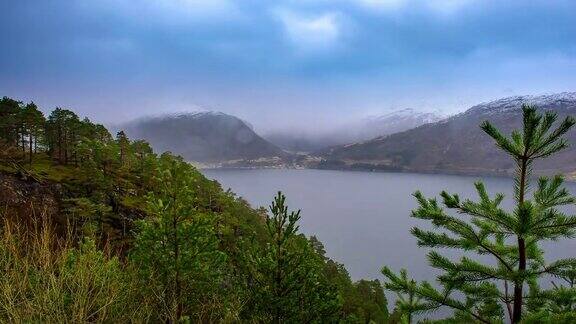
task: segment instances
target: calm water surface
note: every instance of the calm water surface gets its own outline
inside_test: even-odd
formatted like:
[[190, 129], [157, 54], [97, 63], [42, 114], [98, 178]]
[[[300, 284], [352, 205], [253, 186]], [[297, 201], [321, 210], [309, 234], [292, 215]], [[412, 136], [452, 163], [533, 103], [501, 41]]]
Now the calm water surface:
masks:
[[[328, 256], [345, 265], [354, 279], [367, 278], [383, 279], [379, 269], [386, 264], [394, 269], [407, 268], [416, 279], [434, 279], [426, 260], [426, 250], [417, 247], [415, 238], [409, 233], [411, 226], [429, 227], [428, 223], [411, 218], [410, 211], [417, 206], [412, 193], [419, 189], [427, 196], [436, 196], [443, 190], [459, 194], [463, 198], [476, 198], [473, 182], [482, 179], [490, 193], [501, 192], [507, 194], [506, 205], [511, 206], [512, 180], [505, 178], [415, 174], [312, 170], [203, 170], [204, 175], [220, 182], [225, 189], [230, 188], [255, 206], [268, 206], [278, 190], [286, 194], [290, 209], [302, 209], [301, 230], [308, 235], [316, 235], [324, 243]], [[576, 240], [566, 240], [548, 249], [547, 258], [575, 256]], [[572, 183], [567, 185], [571, 193], [576, 193], [576, 185]]]

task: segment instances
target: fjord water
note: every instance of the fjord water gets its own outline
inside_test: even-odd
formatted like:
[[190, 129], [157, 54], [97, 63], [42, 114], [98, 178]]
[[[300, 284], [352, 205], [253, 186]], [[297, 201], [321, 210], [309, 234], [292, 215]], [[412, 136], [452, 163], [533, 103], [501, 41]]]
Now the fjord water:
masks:
[[[509, 208], [513, 203], [513, 180], [508, 178], [400, 173], [384, 173], [345, 171], [307, 170], [203, 170], [207, 177], [214, 179], [244, 198], [254, 207], [268, 206], [277, 191], [285, 192], [290, 209], [302, 209], [300, 228], [306, 235], [315, 235], [324, 243], [328, 256], [345, 265], [353, 279], [368, 278], [384, 279], [379, 270], [385, 264], [395, 269], [407, 268], [412, 276], [418, 279], [433, 279], [433, 272], [427, 264], [426, 249], [418, 248], [415, 238], [410, 234], [410, 229], [416, 225], [430, 229], [429, 223], [410, 218], [410, 211], [418, 205], [412, 195], [418, 189], [428, 197], [437, 196], [443, 190], [459, 194], [461, 198], [477, 198], [474, 181], [483, 180], [491, 195], [498, 192], [506, 194], [504, 206]], [[573, 257], [576, 250], [576, 240], [563, 240], [547, 248], [546, 260], [561, 257]], [[566, 183], [572, 194], [576, 193], [576, 183]], [[571, 206], [567, 211], [576, 212], [575, 207]]]

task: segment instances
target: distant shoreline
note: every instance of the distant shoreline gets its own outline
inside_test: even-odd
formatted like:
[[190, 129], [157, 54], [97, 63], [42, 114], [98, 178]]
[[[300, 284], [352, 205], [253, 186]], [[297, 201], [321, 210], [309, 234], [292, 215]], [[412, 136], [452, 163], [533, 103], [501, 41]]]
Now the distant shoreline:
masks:
[[[318, 170], [352, 172], [379, 173], [395, 173], [418, 174], [440, 175], [457, 176], [480, 177], [505, 178], [512, 179], [513, 177], [513, 172], [503, 171], [498, 172], [482, 171], [450, 170], [422, 170], [400, 169], [395, 170], [391, 169], [388, 170], [375, 168], [328, 168], [324, 167], [320, 168], [316, 167], [297, 167], [275, 166], [265, 167], [261, 166], [245, 167], [237, 167], [231, 166], [215, 167], [199, 167], [198, 170]], [[563, 174], [566, 181], [576, 182], [576, 177], [565, 174]], [[536, 179], [541, 176], [552, 176], [556, 174], [536, 174], [531, 178]]]

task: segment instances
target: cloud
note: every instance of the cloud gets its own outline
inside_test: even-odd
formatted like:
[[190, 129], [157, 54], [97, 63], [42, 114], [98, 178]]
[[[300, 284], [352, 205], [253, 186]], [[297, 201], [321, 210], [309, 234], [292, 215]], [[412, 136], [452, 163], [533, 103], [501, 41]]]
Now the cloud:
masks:
[[46, 101], [49, 105], [69, 104], [112, 119], [120, 106], [126, 113], [142, 114], [141, 107], [169, 109], [175, 100], [197, 103], [232, 112], [249, 111], [255, 119], [271, 110], [290, 112], [297, 118], [306, 111], [348, 114], [364, 107], [382, 107], [389, 104], [418, 107], [421, 103], [412, 98], [438, 98], [433, 106], [464, 107], [454, 99], [466, 98], [466, 104], [500, 95], [500, 89], [514, 89], [515, 93], [573, 90], [576, 79], [575, 13], [576, 1], [562, 0], [557, 1], [399, 0], [62, 0], [39, 1], [35, 0], [0, 1], [4, 19], [0, 20], [0, 37], [8, 44], [0, 52], [0, 94]]
[[339, 22], [339, 13], [329, 12], [318, 14], [302, 14], [289, 10], [281, 9], [275, 11], [276, 15], [283, 27], [287, 37], [296, 49], [304, 53], [321, 52], [333, 49], [338, 43], [341, 33], [341, 26]]

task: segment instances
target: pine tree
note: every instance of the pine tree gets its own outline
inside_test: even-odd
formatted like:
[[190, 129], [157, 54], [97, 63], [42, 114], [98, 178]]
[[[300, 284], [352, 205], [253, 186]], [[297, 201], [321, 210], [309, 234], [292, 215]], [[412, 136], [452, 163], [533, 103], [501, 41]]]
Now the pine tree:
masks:
[[23, 128], [23, 135], [28, 136], [28, 145], [29, 163], [32, 164], [33, 160], [33, 154], [37, 145], [39, 137], [44, 128], [45, 119], [43, 114], [33, 102], [31, 102], [22, 108], [21, 116]]
[[253, 257], [253, 265], [254, 271], [252, 275], [255, 282], [253, 288], [256, 292], [256, 312], [260, 314], [258, 320], [271, 323], [293, 323], [334, 322], [340, 308], [340, 304], [335, 286], [327, 280], [324, 271], [324, 257], [316, 252], [311, 243], [303, 235], [298, 233], [298, 222], [300, 218], [300, 211], [288, 211], [286, 204], [286, 197], [279, 192], [270, 207], [271, 215], [267, 215], [266, 224], [269, 237], [269, 242], [263, 251], [257, 251]]
[[426, 303], [416, 294], [417, 282], [412, 279], [408, 279], [408, 275], [406, 270], [402, 269], [400, 272], [400, 277], [402, 284], [407, 288], [405, 293], [398, 293], [404, 291], [402, 286], [394, 286], [394, 282], [385, 285], [388, 289], [397, 291], [397, 297], [394, 310], [396, 314], [400, 316], [400, 320], [403, 322], [411, 323], [414, 315], [428, 310], [428, 304]]
[[119, 131], [117, 134], [116, 138], [116, 142], [119, 147], [120, 155], [120, 165], [123, 166], [125, 165], [127, 161], [128, 151], [130, 147], [130, 142], [127, 136], [124, 131]]
[[[514, 193], [515, 209], [507, 212], [500, 206], [504, 198], [504, 194], [489, 195], [483, 183], [477, 181], [475, 185], [480, 201], [462, 200], [457, 194], [441, 193], [444, 207], [468, 218], [451, 216], [435, 199], [427, 199], [419, 191], [414, 194], [420, 206], [411, 215], [416, 218], [429, 221], [439, 230], [431, 231], [414, 227], [411, 232], [418, 240], [418, 245], [430, 248], [460, 249], [467, 254], [458, 261], [454, 261], [433, 250], [428, 254], [429, 264], [443, 273], [437, 277], [440, 289], [427, 282], [411, 285], [411, 280], [404, 276], [398, 276], [385, 266], [382, 271], [389, 281], [386, 285], [388, 289], [404, 294], [413, 294], [425, 302], [427, 311], [447, 306], [455, 310], [455, 319], [488, 323], [502, 321], [505, 306], [510, 322], [519, 323], [526, 312], [527, 299], [537, 304], [549, 298], [546, 292], [539, 289], [538, 280], [546, 275], [558, 275], [576, 265], [576, 259], [563, 259], [548, 263], [544, 259], [539, 243], [573, 236], [576, 232], [576, 216], [568, 216], [559, 210], [561, 206], [573, 204], [576, 200], [563, 186], [563, 180], [561, 176], [539, 178], [530, 200], [529, 193], [532, 167], [535, 161], [548, 157], [566, 148], [568, 144], [563, 137], [575, 123], [574, 118], [568, 117], [552, 130], [558, 116], [551, 111], [540, 115], [534, 106], [523, 105], [523, 131], [512, 131], [511, 137], [506, 137], [490, 123], [486, 121], [480, 127], [495, 140], [497, 146], [509, 155], [517, 163]], [[474, 254], [493, 257], [494, 263], [484, 263], [469, 257]], [[454, 295], [465, 295], [461, 299]], [[529, 285], [530, 293], [525, 292]]]
[[12, 99], [7, 97], [3, 97], [0, 101], [0, 138], [6, 141], [10, 145], [17, 146], [19, 138], [19, 131], [18, 127], [19, 121], [19, 115], [21, 108], [22, 102], [18, 101]]
[[166, 310], [161, 321], [179, 322], [185, 315], [190, 315], [194, 306], [202, 305], [202, 298], [209, 295], [209, 289], [215, 289], [226, 255], [218, 249], [219, 241], [215, 232], [214, 215], [199, 210], [197, 189], [198, 185], [193, 172], [193, 167], [180, 159], [164, 154], [160, 159], [156, 175], [157, 189], [148, 196], [148, 207], [151, 217], [137, 222], [137, 234], [131, 258], [138, 266], [143, 280], [152, 293], [158, 297], [158, 305], [164, 305]]
[[78, 140], [80, 121], [77, 115], [73, 111], [57, 108], [49, 115], [46, 125], [46, 132], [48, 148], [50, 153], [56, 156], [60, 163], [67, 164], [70, 156], [70, 153]]

